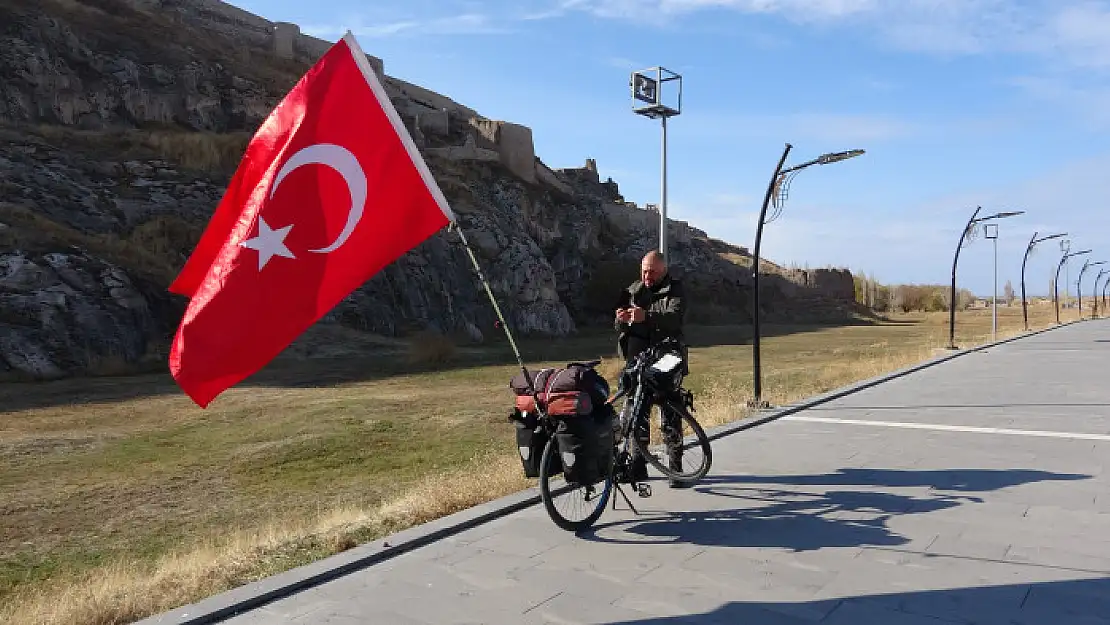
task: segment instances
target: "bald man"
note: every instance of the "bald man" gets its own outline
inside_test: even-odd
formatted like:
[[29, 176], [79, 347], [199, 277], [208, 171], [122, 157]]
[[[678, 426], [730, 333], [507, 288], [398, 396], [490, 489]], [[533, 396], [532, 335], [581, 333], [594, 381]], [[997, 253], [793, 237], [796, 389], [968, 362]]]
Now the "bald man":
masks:
[[[627, 363], [645, 349], [669, 338], [678, 340], [686, 353], [683, 328], [686, 311], [686, 302], [681, 282], [671, 277], [663, 255], [654, 249], [642, 258], [640, 278], [621, 292], [615, 311], [615, 328], [618, 333], [618, 354]], [[669, 412], [664, 412], [664, 436], [671, 465], [677, 469], [681, 466], [681, 427]], [[635, 453], [633, 460], [633, 468], [637, 479], [646, 479], [646, 461]], [[648, 435], [647, 429], [637, 432], [637, 437], [644, 441]], [[682, 374], [687, 375], [689, 371], [684, 357]], [[670, 480], [671, 487], [685, 486], [679, 482]]]
[[615, 311], [615, 329], [619, 332], [618, 349], [621, 358], [629, 361], [637, 356], [642, 350], [667, 338], [672, 338], [681, 342], [684, 338], [683, 326], [686, 309], [686, 303], [681, 282], [671, 277], [662, 254], [654, 250], [642, 257], [640, 278], [621, 292]]

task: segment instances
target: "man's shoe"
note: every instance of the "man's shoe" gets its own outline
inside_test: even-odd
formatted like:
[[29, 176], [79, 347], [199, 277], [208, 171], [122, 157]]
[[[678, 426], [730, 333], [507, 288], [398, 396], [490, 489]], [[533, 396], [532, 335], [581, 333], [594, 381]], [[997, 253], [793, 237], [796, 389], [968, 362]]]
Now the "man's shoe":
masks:
[[[671, 470], [677, 471], [681, 471], [682, 469], [681, 457], [672, 456], [669, 460], [668, 465]], [[670, 478], [667, 482], [671, 488], [686, 488], [691, 487], [692, 483]]]

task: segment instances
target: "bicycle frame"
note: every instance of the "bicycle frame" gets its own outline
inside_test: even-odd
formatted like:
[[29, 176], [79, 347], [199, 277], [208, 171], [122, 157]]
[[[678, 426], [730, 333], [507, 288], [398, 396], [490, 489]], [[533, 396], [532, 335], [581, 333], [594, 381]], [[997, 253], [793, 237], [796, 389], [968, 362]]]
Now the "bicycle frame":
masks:
[[[671, 393], [681, 392], [681, 384], [678, 391], [662, 392], [647, 372], [650, 366], [649, 360], [656, 350], [648, 349], [640, 353], [632, 365], [622, 370], [620, 380], [621, 388], [608, 402], [611, 406], [619, 399], [628, 395], [628, 389], [623, 387], [624, 381], [635, 378], [635, 387], [630, 398], [632, 403], [628, 420], [620, 426], [621, 441], [620, 448], [616, 451], [610, 475], [613, 485], [635, 514], [639, 514], [620, 486], [623, 471], [631, 471], [631, 439], [637, 427], [649, 417], [651, 405], [659, 403], [661, 409], [672, 402]], [[651, 495], [650, 485], [630, 479], [629, 483], [640, 497], [647, 497]], [[613, 499], [613, 509], [616, 509], [616, 499]], [[650, 392], [650, 400], [646, 399]]]

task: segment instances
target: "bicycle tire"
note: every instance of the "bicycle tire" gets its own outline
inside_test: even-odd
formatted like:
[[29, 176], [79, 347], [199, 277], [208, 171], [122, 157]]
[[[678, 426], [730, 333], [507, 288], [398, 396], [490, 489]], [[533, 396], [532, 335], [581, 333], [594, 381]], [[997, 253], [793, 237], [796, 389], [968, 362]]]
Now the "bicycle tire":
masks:
[[705, 459], [702, 466], [693, 475], [674, 471], [643, 446], [643, 442], [636, 436], [632, 436], [632, 442], [636, 447], [638, 452], [650, 464], [667, 478], [683, 482], [695, 482], [706, 476], [712, 465], [712, 449], [711, 444], [704, 430], [694, 417], [684, 408], [677, 408], [672, 403], [671, 408], [680, 415], [682, 420], [690, 426], [697, 441], [697, 445], [701, 447], [705, 455]]
[[539, 484], [541, 497], [548, 515], [557, 526], [565, 530], [575, 532], [584, 530], [592, 526], [600, 517], [603, 513], [612, 493], [613, 483], [612, 471], [610, 470], [603, 481], [597, 484], [603, 484], [601, 493], [597, 497], [595, 510], [581, 521], [575, 521], [568, 519], [557, 510], [552, 495], [552, 489], [550, 484], [552, 460], [559, 451], [557, 440], [553, 437], [546, 443], [541, 459], [539, 470]]

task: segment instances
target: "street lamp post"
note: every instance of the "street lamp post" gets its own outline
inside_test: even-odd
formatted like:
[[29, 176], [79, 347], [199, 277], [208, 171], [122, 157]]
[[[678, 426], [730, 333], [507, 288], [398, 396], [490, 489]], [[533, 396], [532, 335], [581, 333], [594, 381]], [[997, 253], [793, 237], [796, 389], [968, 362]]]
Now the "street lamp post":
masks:
[[1084, 263], [1077, 280], [1077, 287], [1078, 307], [1079, 319], [1082, 320], [1082, 290], [1081, 288], [1082, 278], [1087, 269], [1091, 267], [1106, 264], [1106, 261], [1098, 261], [1093, 263], [1088, 260]]
[[993, 245], [993, 280], [992, 303], [992, 341], [997, 340], [997, 252], [998, 224], [984, 224], [984, 237], [991, 240]]
[[[634, 112], [652, 119], [661, 119], [661, 190], [659, 244], [659, 252], [667, 259], [667, 121], [669, 117], [678, 116], [681, 112], [682, 77], [678, 74], [658, 66], [650, 69], [633, 72], [630, 78], [630, 86], [633, 99], [647, 104], [637, 106], [634, 102]], [[663, 103], [664, 84], [672, 81], [677, 81], [677, 98], [674, 107]]]
[[1107, 300], [1107, 291], [1110, 286], [1110, 278], [1104, 284], [1102, 292], [1102, 297], [1103, 309], [1106, 310]]
[[[791, 143], [786, 143], [767, 188], [758, 221], [754, 246], [752, 271], [753, 283], [752, 313], [753, 329], [753, 397], [749, 402], [749, 407], [760, 408], [768, 408], [769, 404], [762, 399], [760, 348], [761, 329], [760, 324], [760, 270], [759, 265], [763, 226], [778, 218], [788, 193], [790, 183], [800, 170], [813, 165], [824, 165], [842, 161], [864, 154], [865, 150], [859, 149], [824, 154], [814, 159], [783, 169], [783, 166], [792, 147]], [[766, 217], [769, 204], [776, 208], [769, 221]]]
[[[1070, 266], [1065, 265], [1065, 282], [1064, 305], [1066, 306], [1070, 298]], [[1071, 251], [1071, 246], [1072, 242], [1070, 238], [1060, 241], [1060, 250], [1066, 255]]]
[[[1062, 257], [1058, 265], [1053, 283], [1054, 294], [1054, 304], [1057, 324], [1060, 324], [1058, 284], [1060, 271], [1070, 257], [1084, 255], [1093, 251], [1089, 249], [1078, 252], [1066, 252]], [[1069, 246], [1065, 249], [1070, 249], [1070, 241]]]
[[1025, 211], [1016, 211], [1002, 212], [980, 218], [976, 218], [982, 207], [977, 207], [970, 218], [962, 232], [955, 251], [951, 274], [950, 297], [950, 336], [949, 349], [956, 349], [954, 337], [955, 331], [955, 312], [957, 303], [956, 290], [956, 274], [959, 255], [960, 251], [964, 245], [974, 234], [976, 224], [996, 219], [1001, 219], [1021, 215]]
[[1097, 275], [1093, 287], [1092, 295], [1093, 305], [1092, 319], [1098, 318], [1099, 296], [1099, 289], [1098, 285], [1103, 275], [1107, 273], [1107, 269], [1101, 269]]
[[1060, 233], [1040, 238], [1037, 238], [1037, 232], [1035, 232], [1028, 245], [1023, 259], [1021, 274], [1021, 285], [1023, 316], [1025, 331], [1029, 330], [1025, 280], [1025, 276], [1026, 264], [1031, 252], [1036, 244], [1044, 241], [1061, 237], [1067, 235], [1067, 233]]

